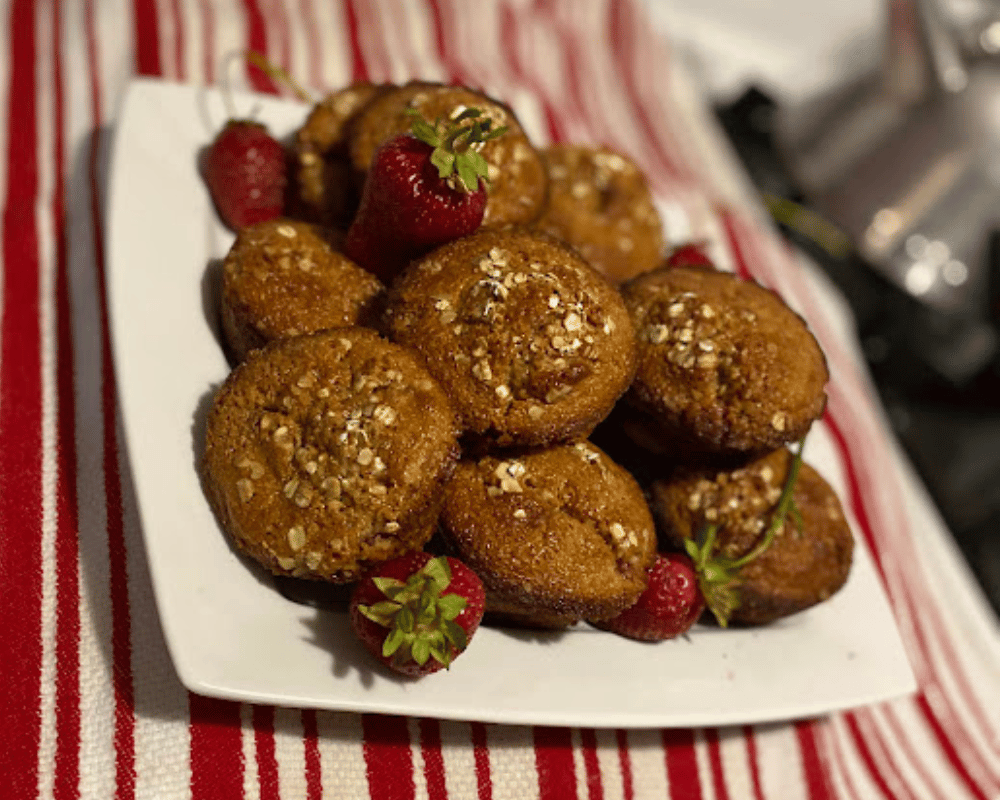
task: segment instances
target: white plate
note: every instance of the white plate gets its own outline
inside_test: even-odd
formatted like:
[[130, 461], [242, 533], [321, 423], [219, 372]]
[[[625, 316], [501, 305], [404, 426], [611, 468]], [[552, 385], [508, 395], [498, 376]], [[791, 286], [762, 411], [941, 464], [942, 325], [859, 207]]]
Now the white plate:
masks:
[[[374, 666], [351, 635], [344, 612], [321, 610], [286, 600], [265, 577], [232, 551], [205, 502], [194, 465], [200, 422], [211, 394], [228, 372], [216, 335], [214, 300], [205, 267], [226, 252], [232, 238], [218, 223], [196, 167], [196, 154], [211, 138], [225, 114], [217, 93], [142, 79], [131, 86], [121, 114], [114, 151], [110, 222], [110, 286], [116, 365], [130, 457], [156, 599], [168, 647], [182, 683], [192, 691], [218, 697], [284, 705], [515, 723], [629, 727], [717, 725], [803, 717], [892, 698], [914, 690], [914, 679], [869, 556], [860, 542], [849, 582], [830, 602], [763, 629], [726, 631], [698, 626], [688, 637], [652, 645], [633, 642], [580, 625], [564, 633], [540, 634], [482, 628], [468, 652], [448, 670], [415, 682], [395, 679]], [[238, 108], [259, 104], [259, 117], [281, 136], [302, 122], [304, 106], [267, 97], [238, 96]], [[827, 475], [839, 473], [825, 430], [811, 436], [806, 458]]]

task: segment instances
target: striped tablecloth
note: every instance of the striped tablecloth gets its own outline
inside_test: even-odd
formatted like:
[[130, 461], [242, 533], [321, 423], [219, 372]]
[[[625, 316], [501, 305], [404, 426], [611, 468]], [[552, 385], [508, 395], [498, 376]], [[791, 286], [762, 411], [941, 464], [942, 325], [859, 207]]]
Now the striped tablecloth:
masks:
[[[0, 142], [0, 180], [4, 201], [0, 353], [0, 796], [4, 798], [385, 798], [846, 798], [1000, 798], [1000, 633], [936, 514], [892, 440], [862, 369], [846, 314], [835, 293], [779, 243], [749, 198], [744, 181], [666, 44], [654, 35], [637, 0], [342, 0], [5, 0], [0, 96], [7, 117]], [[606, 142], [630, 153], [648, 170], [673, 239], [708, 236], [719, 262], [780, 291], [809, 321], [828, 354], [833, 377], [826, 423], [836, 439], [847, 489], [843, 500], [874, 556], [920, 685], [916, 696], [818, 719], [727, 728], [656, 730], [526, 727], [250, 706], [186, 693], [171, 668], [154, 607], [117, 401], [106, 297], [106, 197], [108, 156], [122, 91], [136, 73], [207, 85], [222, 82], [227, 53], [248, 48], [264, 53], [318, 95], [354, 79], [399, 80], [418, 77], [478, 85], [527, 112], [535, 139]], [[229, 71], [234, 88], [280, 91], [265, 75], [241, 66]]]

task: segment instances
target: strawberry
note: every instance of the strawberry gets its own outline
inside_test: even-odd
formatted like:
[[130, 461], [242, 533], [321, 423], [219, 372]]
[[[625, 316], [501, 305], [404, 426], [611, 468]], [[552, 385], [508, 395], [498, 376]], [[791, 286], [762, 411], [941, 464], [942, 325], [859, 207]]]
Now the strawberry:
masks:
[[346, 255], [387, 283], [411, 260], [442, 244], [474, 232], [481, 225], [486, 203], [487, 163], [479, 152], [480, 144], [504, 134], [506, 127], [493, 128], [491, 121], [476, 108], [467, 108], [451, 122], [430, 124], [415, 111], [411, 111], [413, 131], [390, 138], [376, 150], [363, 187], [358, 211], [347, 233], [344, 249]]
[[674, 249], [667, 258], [666, 263], [667, 267], [699, 267], [714, 270], [715, 266], [711, 259], [706, 254], [704, 244], [691, 242], [680, 246]]
[[637, 602], [614, 618], [592, 622], [595, 626], [629, 638], [645, 641], [659, 641], [675, 637], [689, 630], [701, 614], [705, 606], [698, 584], [698, 580], [694, 565], [690, 557], [682, 553], [660, 553], [650, 571], [648, 586]]
[[233, 230], [280, 216], [283, 212], [286, 177], [285, 153], [282, 145], [271, 136], [263, 124], [251, 120], [231, 119], [218, 134], [208, 149], [204, 164], [204, 177], [218, 212], [224, 223]]
[[358, 583], [352, 595], [349, 608], [352, 627], [366, 648], [393, 670], [412, 677], [425, 675], [449, 666], [454, 659], [464, 651], [478, 627], [484, 613], [485, 595], [483, 584], [475, 573], [461, 561], [450, 557], [433, 557], [423, 551], [391, 559], [378, 567], [376, 572]]

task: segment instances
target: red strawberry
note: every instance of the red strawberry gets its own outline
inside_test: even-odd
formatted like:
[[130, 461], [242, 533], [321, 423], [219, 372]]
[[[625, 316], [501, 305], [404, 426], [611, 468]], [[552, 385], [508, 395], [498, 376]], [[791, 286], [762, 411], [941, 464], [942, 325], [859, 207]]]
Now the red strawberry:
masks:
[[412, 133], [395, 136], [384, 143], [375, 152], [363, 189], [358, 212], [347, 233], [344, 249], [346, 255], [387, 283], [411, 260], [442, 244], [474, 232], [481, 224], [486, 203], [487, 163], [478, 150], [482, 143], [503, 134], [507, 128], [493, 128], [489, 118], [481, 116], [478, 109], [468, 108], [448, 124], [430, 124], [413, 111]]
[[698, 586], [698, 578], [691, 558], [682, 553], [666, 553], [658, 555], [650, 572], [648, 587], [635, 604], [613, 618], [594, 622], [595, 626], [630, 638], [645, 641], [658, 641], [675, 637], [689, 630], [703, 611], [705, 603]]
[[670, 267], [699, 267], [714, 270], [716, 266], [706, 254], [704, 244], [698, 243], [687, 243], [674, 249], [667, 258], [666, 265]]
[[475, 573], [459, 560], [449, 557], [433, 557], [423, 551], [393, 559], [381, 565], [375, 573], [358, 583], [351, 597], [350, 616], [352, 627], [366, 648], [393, 670], [409, 676], [421, 676], [449, 666], [454, 659], [464, 651], [478, 627], [484, 613], [485, 597], [483, 584]]
[[208, 149], [204, 165], [204, 176], [214, 203], [224, 223], [233, 230], [280, 216], [283, 212], [286, 177], [285, 149], [270, 134], [263, 124], [249, 120], [230, 120], [219, 133]]

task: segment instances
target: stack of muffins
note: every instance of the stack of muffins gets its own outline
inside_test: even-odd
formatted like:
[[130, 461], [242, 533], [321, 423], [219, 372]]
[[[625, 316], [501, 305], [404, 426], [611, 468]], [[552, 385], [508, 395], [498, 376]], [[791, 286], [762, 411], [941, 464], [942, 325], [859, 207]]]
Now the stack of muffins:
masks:
[[[792, 460], [788, 445], [801, 440], [825, 407], [826, 359], [802, 320], [774, 294], [722, 271], [665, 264], [662, 226], [645, 179], [631, 159], [605, 148], [573, 145], [537, 149], [506, 105], [471, 89], [419, 82], [401, 86], [358, 83], [316, 104], [292, 143], [294, 190], [287, 217], [242, 230], [224, 262], [221, 314], [226, 348], [235, 366], [209, 411], [202, 472], [207, 497], [232, 542], [275, 574], [346, 585], [393, 556], [428, 546], [459, 557], [477, 572], [486, 587], [488, 615], [504, 622], [550, 628], [613, 617], [638, 600], [658, 549], [677, 548], [712, 523], [721, 553], [735, 558], [753, 548], [768, 523]], [[482, 148], [490, 169], [490, 192], [481, 229], [415, 260], [386, 287], [338, 250], [373, 153], [383, 140], [408, 129], [411, 108], [431, 119], [454, 116], [474, 105], [508, 131]], [[785, 523], [769, 549], [740, 572], [742, 602], [733, 620], [760, 624], [820, 602], [845, 583], [853, 541], [835, 494], [815, 471], [803, 464], [794, 490], [795, 515]]]

